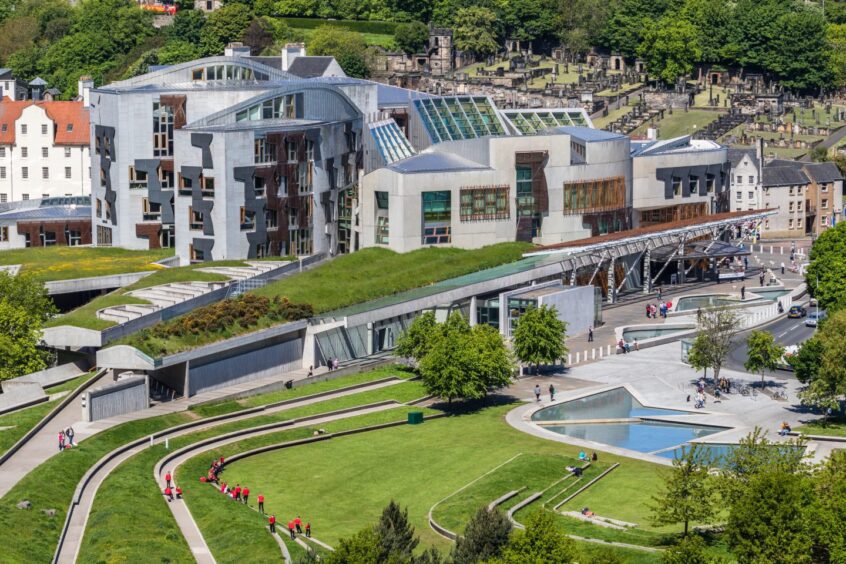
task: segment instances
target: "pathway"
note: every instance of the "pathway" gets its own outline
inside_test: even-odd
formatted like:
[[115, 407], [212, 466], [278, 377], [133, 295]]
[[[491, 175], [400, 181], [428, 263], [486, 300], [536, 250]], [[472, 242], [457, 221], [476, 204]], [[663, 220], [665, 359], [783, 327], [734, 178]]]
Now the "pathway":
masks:
[[[150, 442], [145, 442], [116, 456], [93, 474], [87, 482], [81, 481], [82, 490], [78, 503], [73, 509], [65, 538], [57, 553], [57, 561], [70, 563], [75, 561], [82, 542], [89, 515], [99, 487], [112, 471], [125, 461], [149, 447]], [[192, 427], [163, 434], [153, 442], [160, 445], [164, 440], [199, 432], [213, 427], [259, 416], [263, 416], [357, 393], [386, 387], [404, 382], [398, 379], [393, 381], [379, 382], [371, 385], [314, 397], [304, 397], [299, 401], [257, 412], [253, 412], [216, 421], [201, 422]], [[271, 429], [267, 428], [233, 438], [229, 442], [277, 431], [282, 427], [287, 429], [316, 423], [320, 420], [311, 420], [298, 425], [286, 425], [282, 421]], [[200, 539], [186, 535], [192, 550], [198, 558], [205, 558], [203, 551], [205, 543]], [[207, 448], [214, 448], [227, 442], [214, 443]], [[394, 407], [390, 405], [372, 410], [384, 409]]]

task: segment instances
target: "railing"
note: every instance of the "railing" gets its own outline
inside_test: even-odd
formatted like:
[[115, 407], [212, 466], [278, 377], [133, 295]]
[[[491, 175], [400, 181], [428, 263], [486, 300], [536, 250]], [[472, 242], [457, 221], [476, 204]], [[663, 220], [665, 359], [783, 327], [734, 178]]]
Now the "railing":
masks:
[[240, 280], [230, 285], [226, 297], [227, 299], [241, 295], [246, 292], [264, 287], [267, 283], [267, 279], [261, 279], [251, 278], [249, 279]]

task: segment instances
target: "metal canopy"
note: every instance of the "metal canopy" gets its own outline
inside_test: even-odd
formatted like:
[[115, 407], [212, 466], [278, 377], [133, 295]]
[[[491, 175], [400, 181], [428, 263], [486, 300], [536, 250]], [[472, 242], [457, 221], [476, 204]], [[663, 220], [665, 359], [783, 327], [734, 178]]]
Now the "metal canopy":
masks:
[[[686, 243], [682, 255], [685, 260], [694, 260], [716, 258], [732, 257], [749, 255], [752, 253], [747, 249], [741, 248], [722, 241], [695, 241]], [[651, 259], [654, 261], [662, 261], [666, 260], [674, 255], [678, 254], [678, 245], [671, 245], [659, 246], [651, 251]]]

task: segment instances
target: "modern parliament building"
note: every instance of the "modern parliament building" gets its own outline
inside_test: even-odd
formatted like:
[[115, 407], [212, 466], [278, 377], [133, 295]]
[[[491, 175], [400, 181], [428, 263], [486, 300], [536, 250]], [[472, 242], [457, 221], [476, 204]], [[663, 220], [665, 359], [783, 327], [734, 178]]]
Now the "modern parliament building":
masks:
[[729, 165], [726, 148], [716, 143], [683, 137], [667, 141], [635, 142], [626, 137], [596, 129], [581, 108], [500, 109], [486, 96], [436, 96], [344, 76], [330, 57], [250, 57], [248, 48], [232, 46], [223, 55], [175, 65], [95, 89], [90, 93], [92, 194], [91, 209], [94, 244], [139, 249], [174, 246], [181, 263], [288, 255], [338, 254], [376, 245], [403, 252], [434, 244], [470, 248], [506, 241], [525, 241], [548, 245], [649, 225], [693, 218], [728, 210]]

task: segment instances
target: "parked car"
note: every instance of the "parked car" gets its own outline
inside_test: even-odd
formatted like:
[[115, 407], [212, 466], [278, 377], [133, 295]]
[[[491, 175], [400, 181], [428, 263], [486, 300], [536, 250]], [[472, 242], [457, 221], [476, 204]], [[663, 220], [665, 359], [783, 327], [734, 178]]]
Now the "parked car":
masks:
[[810, 327], [816, 327], [819, 321], [825, 319], [826, 315], [825, 310], [808, 313], [805, 323], [805, 326]]
[[788, 312], [788, 318], [801, 318], [807, 316], [807, 310], [803, 306], [795, 305], [790, 308]]

